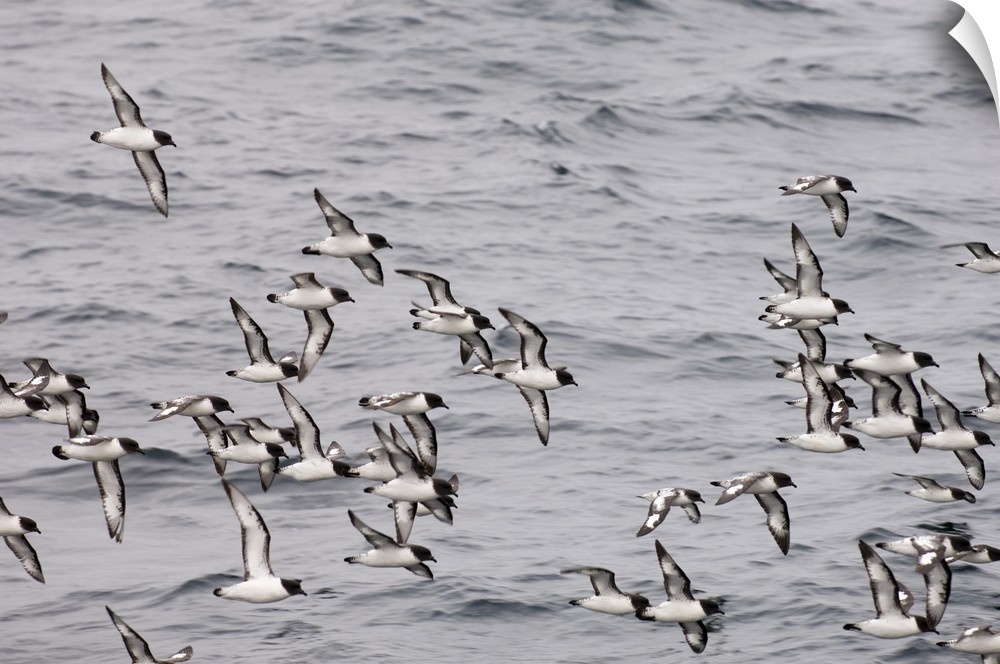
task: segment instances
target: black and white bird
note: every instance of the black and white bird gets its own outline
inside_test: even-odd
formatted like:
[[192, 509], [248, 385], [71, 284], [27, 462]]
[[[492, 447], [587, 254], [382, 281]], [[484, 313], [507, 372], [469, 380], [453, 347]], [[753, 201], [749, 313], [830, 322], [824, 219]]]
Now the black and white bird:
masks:
[[313, 272], [293, 274], [290, 277], [296, 288], [284, 293], [273, 293], [266, 296], [268, 301], [272, 303], [278, 303], [291, 308], [306, 311], [318, 309], [327, 309], [345, 302], [355, 302], [347, 291], [341, 288], [325, 286], [318, 281]]
[[220, 476], [224, 474], [228, 460], [238, 463], [257, 465], [262, 490], [266, 492], [272, 484], [280, 458], [288, 457], [281, 445], [276, 443], [262, 443], [252, 437], [249, 426], [244, 423], [223, 424], [216, 415], [193, 418], [208, 440], [208, 454], [212, 457], [216, 470]]
[[1, 498], [0, 500], [0, 534], [7, 545], [21, 563], [28, 575], [41, 583], [45, 582], [38, 556], [35, 550], [27, 539], [25, 534], [32, 533], [40, 533], [37, 523], [31, 518], [16, 515], [9, 511]]
[[867, 333], [863, 336], [873, 347], [876, 353], [857, 359], [846, 359], [843, 364], [853, 370], [858, 369], [867, 370], [885, 376], [904, 374], [910, 374], [922, 368], [934, 366], [939, 366], [928, 353], [919, 351], [904, 351], [900, 345], [879, 339]]
[[187, 395], [166, 401], [150, 403], [151, 407], [160, 411], [149, 421], [158, 421], [176, 415], [182, 415], [190, 417], [195, 417], [209, 415], [225, 411], [234, 412], [227, 400], [221, 397], [210, 395]]
[[245, 346], [251, 362], [248, 366], [238, 370], [226, 371], [227, 375], [251, 382], [261, 383], [274, 382], [297, 376], [300, 372], [296, 362], [297, 358], [294, 352], [285, 355], [275, 362], [269, 348], [268, 339], [258, 324], [234, 298], [228, 298], [232, 311], [244, 337]]
[[193, 656], [193, 650], [189, 645], [173, 655], [163, 660], [154, 657], [146, 640], [119, 617], [109, 606], [104, 606], [122, 638], [133, 664], [177, 664], [188, 661]]
[[981, 353], [978, 356], [978, 362], [981, 373], [984, 380], [986, 397], [988, 401], [987, 405], [961, 411], [962, 415], [972, 416], [991, 423], [1000, 424], [1000, 377]]
[[762, 321], [768, 324], [768, 329], [783, 329], [806, 330], [817, 329], [822, 326], [832, 324], [839, 325], [837, 316], [827, 318], [809, 319], [805, 318], [801, 319], [782, 315], [777, 313], [766, 313], [759, 316], [758, 320]]
[[350, 477], [358, 477], [380, 482], [387, 482], [396, 477], [397, 473], [393, 467], [389, 457], [391, 443], [389, 435], [381, 428], [377, 422], [373, 422], [373, 427], [379, 440], [379, 445], [367, 448], [365, 452], [369, 460], [366, 462], [348, 469], [344, 475]]
[[48, 360], [44, 358], [29, 358], [23, 362], [33, 373], [32, 377], [25, 381], [13, 384], [10, 386], [18, 396], [39, 395], [51, 396], [64, 394], [89, 387], [84, 378], [78, 374], [70, 373], [62, 373], [52, 368]]
[[374, 233], [359, 233], [355, 228], [354, 221], [332, 206], [317, 188], [313, 190], [315, 199], [323, 213], [331, 233], [329, 237], [302, 249], [303, 254], [323, 255], [349, 258], [362, 273], [369, 282], [379, 286], [383, 286], [383, 273], [380, 263], [373, 253], [381, 248], [392, 248], [385, 237]]
[[110, 537], [118, 542], [122, 542], [125, 516], [125, 488], [119, 465], [119, 458], [131, 453], [145, 453], [134, 439], [126, 437], [111, 437], [96, 435], [89, 435], [71, 439], [68, 445], [61, 445], [51, 448], [56, 457], [64, 460], [73, 459], [91, 463], [101, 497], [103, 509]]
[[993, 631], [990, 625], [983, 624], [964, 630], [957, 638], [946, 641], [937, 642], [937, 646], [950, 648], [960, 652], [971, 654], [977, 654], [981, 656], [981, 664], [1000, 664], [1000, 632]]
[[840, 238], [845, 234], [849, 215], [849, 209], [848, 202], [841, 192], [850, 191], [857, 192], [851, 181], [845, 177], [833, 175], [800, 176], [793, 185], [778, 187], [784, 192], [782, 196], [797, 194], [803, 194], [819, 196], [827, 207], [836, 234]]
[[373, 567], [400, 567], [406, 569], [416, 575], [433, 579], [433, 574], [426, 562], [437, 562], [429, 549], [423, 546], [407, 544], [406, 539], [401, 537], [398, 532], [395, 539], [370, 527], [361, 520], [351, 509], [347, 511], [352, 524], [374, 548], [366, 553], [344, 558], [345, 562], [362, 564]]
[[170, 134], [160, 130], [153, 130], [146, 126], [141, 117], [139, 107], [102, 62], [101, 69], [102, 77], [112, 99], [115, 111], [121, 126], [107, 131], [94, 131], [91, 135], [91, 140], [117, 148], [131, 151], [135, 162], [145, 182], [153, 203], [157, 210], [166, 217], [168, 213], [168, 193], [165, 175], [159, 163], [154, 151], [166, 145], [177, 147]]
[[981, 489], [985, 482], [985, 464], [976, 451], [977, 446], [995, 445], [985, 432], [967, 429], [962, 422], [958, 409], [925, 380], [921, 378], [921, 385], [933, 404], [941, 427], [941, 431], [924, 435], [921, 441], [922, 446], [940, 450], [953, 451], [964, 467], [970, 483], [977, 489]]
[[[463, 315], [481, 315], [480, 310], [462, 305], [452, 295], [449, 281], [435, 274], [424, 271], [405, 269], [396, 269], [397, 273], [419, 280], [425, 283], [432, 301], [432, 307], [421, 307], [415, 303], [410, 313], [415, 316], [427, 319], [432, 319], [443, 313]], [[460, 337], [460, 361], [464, 366], [475, 351], [481, 362], [486, 362], [485, 356], [491, 359], [485, 339], [478, 335], [479, 339], [471, 339], [479, 346], [473, 346], [467, 339]]]
[[744, 493], [753, 495], [765, 512], [767, 527], [783, 554], [787, 555], [790, 542], [790, 520], [786, 503], [777, 490], [784, 487], [797, 487], [786, 473], [755, 471], [741, 474], [727, 480], [710, 482], [724, 490], [715, 505], [721, 505], [731, 501]]
[[[869, 579], [870, 588], [877, 617], [860, 622], [843, 625], [845, 630], [857, 631], [880, 638], [900, 638], [926, 632], [937, 632], [925, 617], [917, 615], [913, 616], [909, 615], [908, 610], [900, 601], [900, 586], [892, 572], [882, 559], [868, 544], [859, 540], [859, 546]], [[906, 593], [912, 603], [912, 595]]]
[[380, 441], [386, 446], [390, 463], [397, 476], [379, 485], [366, 487], [364, 491], [396, 501], [419, 503], [437, 500], [457, 494], [459, 485], [458, 476], [453, 474], [448, 480], [434, 477], [426, 472], [425, 465], [408, 447], [393, 425], [391, 427], [392, 437]]
[[956, 263], [957, 266], [966, 268], [975, 271], [988, 274], [1000, 272], [1000, 256], [990, 249], [987, 243], [981, 242], [970, 242], [964, 243], [944, 245], [942, 248], [948, 248], [958, 246], [965, 246], [974, 256], [973, 260], [963, 263]]
[[[796, 330], [805, 346], [804, 356], [811, 361], [824, 383], [831, 385], [841, 380], [854, 377], [852, 371], [844, 365], [826, 362], [826, 341], [825, 336], [819, 328], [814, 329], [804, 329]], [[777, 378], [799, 383], [803, 382], [801, 363], [797, 361], [790, 363], [775, 359], [774, 362], [783, 367], [783, 371], [776, 374]]]
[[667, 600], [656, 606], [648, 605], [636, 611], [638, 619], [662, 622], [676, 622], [680, 624], [686, 640], [692, 651], [699, 653], [703, 652], [707, 644], [707, 630], [703, 620], [712, 614], [725, 614], [717, 602], [705, 599], [695, 600], [691, 592], [690, 580], [657, 539], [655, 546], [659, 564], [662, 574]]
[[270, 294], [266, 297], [270, 301], [303, 311], [307, 327], [307, 334], [298, 369], [298, 379], [300, 383], [312, 371], [325, 351], [332, 336], [335, 326], [328, 309], [342, 302], [354, 302], [346, 290], [324, 286], [317, 281], [313, 273], [302, 273], [290, 276], [297, 288], [282, 294]]
[[284, 444], [294, 441], [294, 427], [275, 427], [268, 424], [258, 417], [250, 417], [239, 420], [249, 425], [250, 435], [259, 442], [266, 443]]
[[411, 314], [422, 319], [412, 324], [413, 329], [442, 335], [459, 337], [460, 343], [460, 359], [467, 358], [466, 348], [484, 364], [491, 366], [493, 361], [491, 349], [482, 334], [482, 330], [495, 329], [489, 318], [481, 314], [465, 313], [458, 313], [444, 310], [438, 311], [415, 308], [410, 310]]
[[677, 506], [683, 509], [692, 523], [699, 523], [701, 518], [697, 502], [704, 502], [699, 492], [689, 489], [668, 487], [644, 494], [637, 497], [650, 501], [647, 517], [637, 532], [636, 537], [644, 536], [653, 530], [662, 523], [669, 511], [671, 506]]
[[415, 442], [417, 455], [425, 473], [432, 476], [436, 469], [437, 449], [436, 430], [426, 413], [435, 408], [448, 408], [441, 396], [435, 393], [415, 391], [404, 391], [390, 394], [362, 396], [359, 400], [359, 405], [363, 408], [384, 411], [402, 416]]
[[971, 545], [970, 550], [957, 553], [952, 556], [947, 556], [945, 559], [949, 564], [958, 560], [965, 562], [976, 564], [987, 564], [1000, 561], [1000, 548], [984, 544]]
[[[900, 401], [902, 392], [900, 384], [881, 374], [862, 369], [854, 369], [855, 374], [872, 387], [872, 417], [845, 421], [843, 426], [858, 431], [874, 438], [884, 439], [902, 437], [910, 438], [912, 446], [914, 438], [919, 442], [924, 434], [934, 433], [930, 423], [924, 418], [904, 413]], [[914, 449], [919, 450], [919, 443]]]
[[6, 419], [18, 417], [27, 416], [36, 411], [43, 410], [47, 410], [48, 406], [42, 398], [36, 395], [24, 397], [17, 396], [11, 389], [1, 374], [0, 377], [0, 419]]
[[595, 594], [589, 597], [570, 600], [569, 604], [597, 612], [620, 616], [627, 615], [634, 615], [651, 604], [643, 595], [621, 591], [618, 587], [615, 580], [615, 573], [607, 569], [598, 567], [573, 567], [560, 570], [560, 574], [580, 573], [588, 576]]
[[802, 370], [804, 385], [807, 394], [806, 409], [807, 433], [788, 437], [778, 437], [777, 440], [810, 451], [822, 453], [837, 453], [852, 449], [864, 449], [857, 437], [850, 434], [841, 433], [833, 428], [832, 420], [833, 412], [833, 403], [828, 386], [821, 378], [818, 371], [812, 361], [799, 354], [798, 362]]
[[550, 427], [548, 399], [545, 392], [569, 385], [578, 385], [571, 373], [564, 367], [550, 367], [545, 357], [547, 338], [536, 325], [519, 315], [507, 309], [499, 308], [500, 312], [520, 336], [519, 363], [505, 362], [500, 366], [492, 366], [494, 377], [507, 381], [517, 386], [522, 396], [528, 404], [540, 442], [544, 445], [548, 443]]
[[922, 551], [927, 550], [935, 550], [941, 548], [945, 558], [959, 557], [964, 554], [972, 553], [973, 548], [969, 538], [960, 535], [929, 534], [925, 535], [911, 536], [885, 542], [877, 542], [875, 547], [895, 553], [919, 559]]
[[954, 487], [942, 485], [932, 478], [893, 472], [896, 476], [912, 479], [920, 485], [920, 489], [905, 491], [907, 495], [934, 503], [946, 503], [959, 501], [976, 502], [976, 497], [967, 491]]
[[348, 465], [339, 461], [346, 453], [336, 441], [332, 441], [324, 453], [321, 445], [319, 428], [309, 413], [293, 395], [282, 384], [277, 383], [279, 394], [296, 430], [294, 442], [299, 454], [299, 460], [291, 464], [278, 467], [276, 471], [279, 475], [287, 476], [300, 482], [311, 482], [345, 476]]
[[267, 603], [279, 601], [298, 594], [307, 595], [301, 586], [301, 580], [277, 577], [272, 570], [269, 554], [270, 535], [267, 527], [260, 514], [246, 496], [237, 488], [223, 479], [222, 483], [241, 527], [242, 553], [244, 568], [244, 581], [229, 586], [216, 588], [213, 592], [215, 596], [254, 603]]
[[854, 313], [846, 301], [832, 298], [822, 288], [823, 271], [817, 257], [794, 222], [791, 226], [792, 245], [796, 263], [796, 298], [780, 304], [771, 304], [764, 310], [770, 314], [776, 314], [793, 319], [817, 319], [834, 318], [843, 313]]
[[[406, 441], [394, 425], [390, 425], [391, 434], [384, 431], [377, 422], [373, 422], [373, 428], [381, 444], [366, 449], [369, 462], [348, 469], [344, 475], [351, 477], [359, 477], [385, 483], [391, 482], [399, 476], [398, 468], [404, 469], [404, 473], [416, 472], [417, 476], [428, 476], [425, 461], [421, 461], [410, 449]], [[456, 506], [451, 494], [438, 496], [422, 501], [413, 501], [393, 499], [389, 505], [393, 510], [398, 542], [405, 542], [408, 538], [416, 516], [432, 515], [440, 521], [451, 525], [453, 521], [452, 509]], [[436, 466], [436, 457], [429, 460], [432, 466]], [[457, 478], [454, 486], [457, 490]]]

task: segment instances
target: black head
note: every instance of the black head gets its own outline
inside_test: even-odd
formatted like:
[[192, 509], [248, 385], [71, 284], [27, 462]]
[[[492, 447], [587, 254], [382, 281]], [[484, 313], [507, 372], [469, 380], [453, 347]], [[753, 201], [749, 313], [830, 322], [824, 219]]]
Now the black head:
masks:
[[297, 365], [289, 362], [283, 362], [279, 364], [284, 378], [288, 378], [298, 376], [299, 370]]
[[470, 314], [470, 317], [474, 324], [477, 330], [490, 329], [495, 329], [487, 317], [477, 314]]
[[918, 433], [933, 433], [933, 428], [929, 421], [921, 417], [914, 417], [913, 420], [915, 428]]
[[222, 588], [215, 588], [213, 591], [213, 595], [217, 597], [222, 595]]
[[850, 434], [841, 434], [847, 448], [850, 449], [859, 449], [864, 451], [864, 447], [860, 443], [859, 439], [855, 436]]
[[430, 408], [442, 407], [447, 409], [448, 407], [445, 403], [440, 395], [433, 393], [424, 393], [425, 400]]
[[725, 615], [723, 610], [717, 602], [712, 600], [701, 600], [700, 603], [707, 616], [708, 615], [716, 614]]
[[692, 490], [686, 490], [686, 493], [689, 499], [694, 502], [705, 502], [699, 492]]
[[849, 179], [841, 176], [834, 176], [835, 181], [839, 188], [844, 191], [852, 191], [857, 192], [852, 183]]
[[288, 458], [288, 456], [285, 452], [281, 445], [274, 443], [266, 443], [265, 446], [267, 451], [269, 455], [276, 459], [282, 457]]
[[75, 389], [80, 389], [85, 388], [89, 389], [90, 387], [82, 376], [75, 374], [65, 374], [65, 377], [68, 383]]
[[970, 503], [976, 503], [976, 497], [969, 492], [956, 488], [952, 488], [951, 491], [952, 496], [957, 500], [964, 500]]
[[26, 517], [19, 517], [20, 527], [27, 532], [32, 532], [41, 533], [40, 529], [38, 528], [37, 524], [33, 519]]
[[430, 550], [425, 547], [418, 545], [410, 545], [410, 550], [420, 561], [424, 562], [428, 561], [437, 562]]
[[985, 432], [979, 431], [972, 431], [973, 434], [976, 441], [977, 445], [994, 445], [993, 441], [990, 438]]
[[1000, 549], [987, 545], [980, 545], [980, 547], [986, 554], [989, 560], [993, 562], [1000, 560]]
[[914, 359], [920, 367], [939, 366], [928, 353], [916, 351], [913, 354]]
[[290, 596], [298, 594], [305, 596], [308, 594], [301, 588], [301, 580], [281, 578], [280, 581], [283, 587]]
[[435, 492], [439, 496], [445, 496], [455, 494], [457, 495], [457, 489], [452, 484], [445, 480], [440, 478], [433, 478], [432, 482]]
[[855, 313], [850, 307], [846, 301], [839, 299], [833, 298], [832, 301], [836, 310], [837, 314], [850, 313]]
[[349, 294], [346, 290], [339, 288], [329, 288], [330, 291], [334, 298], [338, 303], [347, 302], [355, 302], [353, 298]]
[[352, 469], [349, 464], [338, 460], [332, 460], [333, 469], [338, 476], [345, 477], [358, 477], [359, 475], [358, 471]]
[[317, 255], [321, 252], [311, 247], [305, 247], [302, 249], [302, 253], [305, 254], [313, 255]]
[[851, 369], [844, 365], [831, 365], [834, 369], [835, 375], [838, 381], [839, 380], [845, 379], [849, 378], [854, 379], [855, 377]]
[[226, 399], [220, 397], [214, 396], [210, 396], [209, 400], [213, 408], [217, 411], [225, 411], [234, 412], [229, 403]]
[[774, 481], [778, 487], [796, 487], [796, 486], [788, 474], [780, 472], [772, 472], [771, 475]]
[[374, 249], [392, 248], [386, 238], [380, 234], [371, 233], [366, 235], [370, 243]]
[[160, 130], [153, 130], [153, 135], [156, 141], [162, 146], [170, 145], [176, 147], [176, 144], [168, 133]]
[[137, 441], [128, 437], [119, 437], [118, 440], [122, 448], [128, 453], [133, 453], [137, 452], [142, 454], [146, 454], [140, 447]]
[[567, 370], [563, 369], [556, 369], [556, 378], [560, 385], [564, 386], [572, 384], [578, 386], [572, 375]]

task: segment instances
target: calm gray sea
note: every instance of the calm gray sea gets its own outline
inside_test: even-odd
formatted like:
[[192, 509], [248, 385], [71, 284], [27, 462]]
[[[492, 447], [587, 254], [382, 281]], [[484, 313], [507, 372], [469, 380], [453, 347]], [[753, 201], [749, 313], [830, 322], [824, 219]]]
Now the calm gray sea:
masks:
[[[953, 454], [864, 439], [867, 450], [827, 456], [781, 446], [774, 438], [804, 432], [804, 413], [783, 404], [804, 391], [776, 378], [773, 358], [792, 360], [802, 346], [795, 332], [764, 328], [759, 297], [777, 291], [761, 259], [793, 272], [789, 226], [797, 222], [823, 263], [826, 289], [857, 311], [826, 331], [831, 360], [869, 354], [865, 332], [931, 353], [940, 365], [921, 374], [961, 408], [984, 402], [976, 354], [1000, 362], [997, 278], [954, 267], [972, 256], [953, 242], [1000, 242], [996, 214], [1000, 134], [988, 87], [969, 56], [947, 35], [963, 11], [947, 0], [623, 0], [472, 3], [248, 0], [90, 3], [14, 0], [0, 4], [0, 261], [3, 277], [0, 370], [8, 381], [27, 377], [22, 359], [40, 356], [87, 379], [103, 433], [135, 437], [149, 454], [122, 459], [128, 505], [123, 543], [108, 538], [91, 469], [51, 455], [65, 429], [28, 419], [3, 420], [0, 496], [14, 512], [36, 519], [43, 533], [31, 536], [48, 581], [38, 585], [0, 550], [0, 662], [127, 662], [105, 603], [145, 636], [161, 658], [191, 643], [195, 662], [600, 662], [614, 661], [951, 662], [974, 660], [933, 646], [972, 625], [1000, 621], [1000, 567], [955, 564], [952, 598], [938, 635], [887, 642], [841, 629], [875, 614], [857, 543], [940, 529], [999, 545], [996, 450], [984, 451], [989, 476], [976, 504], [935, 505], [910, 498], [901, 471], [968, 484]], [[349, 507], [377, 529], [391, 532], [391, 513], [357, 479], [301, 485], [281, 477], [262, 495], [254, 470], [231, 464], [230, 477], [251, 497], [271, 529], [273, 566], [279, 575], [302, 578], [308, 595], [265, 606], [223, 601], [210, 592], [242, 575], [238, 525], [193, 422], [179, 417], [151, 423], [150, 402], [193, 393], [221, 394], [243, 415], [288, 422], [275, 388], [228, 378], [247, 360], [227, 299], [236, 297], [269, 334], [274, 351], [301, 350], [303, 316], [265, 300], [303, 270], [349, 290], [357, 302], [336, 307], [334, 339], [311, 377], [288, 388], [312, 412], [325, 441], [338, 440], [355, 460], [375, 441], [371, 425], [397, 419], [357, 408], [360, 395], [419, 389], [441, 393], [451, 408], [435, 412], [442, 472], [462, 478], [454, 526], [420, 519], [410, 539], [433, 550], [435, 580], [342, 562], [369, 547], [347, 518]], [[491, 316], [498, 330], [486, 333], [497, 358], [517, 354], [517, 337], [495, 309], [509, 307], [546, 331], [549, 361], [569, 367], [580, 384], [550, 394], [552, 432], [549, 447], [539, 445], [526, 406], [511, 384], [460, 373], [455, 340], [411, 330], [410, 301], [428, 302], [424, 285], [393, 272], [401, 268], [429, 270], [451, 280], [455, 297]], [[703, 655], [691, 653], [678, 627], [592, 613], [567, 604], [591, 592], [586, 578], [557, 571], [584, 563], [614, 569], [623, 588], [663, 601], [655, 538], [673, 554], [699, 595], [723, 602]], [[87, 140], [91, 131], [117, 125], [99, 73], [103, 61], [140, 105], [147, 124], [171, 132], [179, 147], [159, 151], [170, 190], [170, 219], [155, 213], [130, 156]], [[347, 260], [299, 253], [328, 233], [311, 193], [315, 186], [364, 230], [387, 236], [385, 288], [372, 287]], [[762, 468], [789, 472], [799, 487], [783, 491], [791, 513], [792, 550], [782, 557], [752, 498], [715, 508], [711, 481]], [[856, 183], [847, 235], [837, 239], [820, 200], [778, 194], [799, 175], [844, 174]], [[673, 511], [654, 534], [636, 539], [647, 505], [636, 496], [669, 485], [702, 490], [708, 502], [698, 526]], [[885, 554], [899, 579], [919, 592], [922, 582], [907, 559]], [[849, 386], [863, 416], [869, 412], [868, 389], [859, 381]]]

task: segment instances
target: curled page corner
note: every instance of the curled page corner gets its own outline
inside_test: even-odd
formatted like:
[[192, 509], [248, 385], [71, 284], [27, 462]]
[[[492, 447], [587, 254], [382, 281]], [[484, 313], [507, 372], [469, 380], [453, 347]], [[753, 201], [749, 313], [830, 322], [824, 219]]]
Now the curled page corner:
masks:
[[1000, 100], [997, 93], [996, 70], [1000, 69], [997, 58], [1000, 57], [1000, 3], [996, 0], [952, 0], [966, 11], [959, 22], [949, 33], [971, 56], [986, 79], [998, 110], [998, 122], [1000, 122]]

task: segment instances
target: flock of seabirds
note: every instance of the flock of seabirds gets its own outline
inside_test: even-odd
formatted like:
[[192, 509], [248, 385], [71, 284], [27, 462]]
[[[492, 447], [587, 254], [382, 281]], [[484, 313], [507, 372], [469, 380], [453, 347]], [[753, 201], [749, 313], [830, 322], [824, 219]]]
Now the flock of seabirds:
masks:
[[[307, 332], [302, 351], [273, 359], [264, 331], [235, 299], [229, 299], [251, 363], [227, 375], [255, 383], [274, 382], [293, 426], [276, 428], [253, 416], [225, 423], [218, 414], [233, 411], [226, 398], [214, 395], [189, 395], [153, 404], [153, 422], [177, 415], [191, 418], [203, 434], [218, 476], [224, 476], [228, 462], [257, 465], [263, 492], [278, 474], [303, 483], [345, 477], [377, 482], [363, 490], [391, 501], [395, 533], [377, 531], [348, 509], [349, 520], [373, 549], [344, 560], [374, 567], [398, 567], [432, 580], [430, 549], [408, 542], [417, 517], [428, 515], [450, 525], [459, 485], [458, 476], [437, 477], [437, 434], [427, 412], [448, 407], [438, 394], [411, 391], [361, 397], [359, 406], [399, 416], [413, 440], [412, 446], [394, 422], [387, 430], [373, 421], [378, 444], [366, 450], [368, 461], [354, 466], [343, 460], [347, 453], [336, 442], [323, 449], [318, 428], [307, 410], [280, 380], [306, 378], [318, 364], [335, 328], [328, 310], [353, 299], [346, 290], [321, 284], [311, 272], [292, 275], [293, 290], [267, 295], [268, 301], [304, 312]], [[912, 374], [935, 363], [930, 355], [865, 334], [875, 353], [838, 364], [827, 362], [823, 327], [852, 309], [823, 290], [821, 264], [800, 229], [792, 223], [791, 236], [796, 268], [794, 277], [763, 261], [783, 292], [769, 296], [762, 320], [774, 328], [796, 329], [805, 346], [795, 362], [784, 363], [778, 377], [803, 384], [806, 397], [787, 403], [806, 409], [806, 433], [777, 439], [812, 452], [834, 453], [863, 448], [858, 437], [841, 430], [846, 428], [876, 439], [906, 438], [915, 452], [925, 448], [954, 452], [975, 490], [985, 486], [985, 468], [976, 448], [994, 444], [985, 432], [965, 428], [963, 415], [1000, 425], [1000, 377], [981, 353], [978, 357], [989, 404], [961, 412], [923, 378], [919, 381], [937, 416], [939, 431], [925, 417]], [[82, 390], [89, 387], [81, 375], [56, 371], [44, 357], [24, 360], [31, 376], [9, 383], [0, 376], [0, 419], [27, 416], [67, 427], [68, 441], [51, 449], [56, 458], [92, 463], [111, 539], [122, 542], [126, 499], [119, 459], [143, 451], [133, 438], [98, 434], [99, 413], [88, 408]], [[488, 375], [515, 385], [527, 404], [539, 441], [546, 446], [550, 430], [547, 392], [576, 383], [566, 367], [551, 367], [545, 359], [546, 337], [535, 324], [507, 308], [498, 311], [521, 337], [519, 358], [494, 359], [482, 331], [494, 327], [480, 311], [457, 303], [446, 280], [427, 271], [400, 269], [395, 272], [425, 283], [432, 305], [413, 305], [414, 329], [458, 338], [461, 363], [480, 362], [464, 373]], [[1000, 549], [954, 535], [920, 535], [876, 544], [876, 548], [911, 557], [925, 581], [924, 616], [912, 612], [916, 596], [902, 585], [872, 545], [859, 540], [861, 557], [869, 578], [876, 617], [843, 626], [878, 638], [899, 638], [937, 631], [951, 593], [951, 564], [1000, 561]], [[679, 624], [689, 648], [698, 654], [707, 648], [706, 618], [723, 612], [717, 601], [694, 598], [690, 580], [659, 540], [654, 543], [667, 598], [661, 604], [618, 588], [613, 571], [598, 567], [572, 567], [561, 572], [588, 575], [595, 594], [569, 604], [612, 615]], [[269, 556], [270, 534], [262, 516], [241, 490], [224, 479], [220, 481], [240, 524], [245, 580], [213, 591], [220, 598], [266, 604], [306, 593], [300, 580], [275, 575]], [[131, 152], [157, 211], [168, 216], [167, 183], [155, 151], [174, 142], [169, 134], [146, 126], [134, 101], [102, 63], [101, 73], [121, 126], [91, 134], [91, 140]], [[313, 194], [331, 234], [301, 252], [350, 259], [370, 284], [382, 286], [384, 273], [374, 252], [391, 246], [383, 235], [357, 232], [353, 221], [334, 207], [317, 189]], [[790, 512], [778, 489], [796, 486], [789, 475], [775, 471], [751, 471], [711, 484], [723, 490], [715, 505], [726, 504], [744, 494], [753, 495], [766, 513], [766, 525], [784, 555], [790, 547]], [[846, 177], [827, 175], [801, 177], [794, 185], [780, 187], [784, 196], [801, 194], [821, 197], [839, 238], [846, 232], [849, 210], [843, 191], [857, 191]], [[26, 535], [41, 532], [33, 519], [12, 513], [0, 498], [0, 534], [31, 577], [44, 584], [40, 559]], [[668, 487], [640, 496], [650, 504], [637, 538], [656, 530], [674, 505], [698, 524], [700, 493], [693, 489]], [[1000, 664], [1000, 634], [981, 624], [937, 645], [982, 656], [983, 663]], [[134, 663], [184, 662], [194, 655], [190, 646], [163, 660], [154, 657], [147, 642], [110, 608], [106, 608]], [[906, 494], [932, 502], [977, 501], [972, 492], [939, 484], [934, 478], [897, 474], [920, 485]], [[855, 403], [837, 383], [853, 375], [872, 387], [872, 416], [850, 420]], [[984, 273], [1000, 272], [1000, 258], [983, 243], [966, 243], [975, 260], [958, 265]], [[299, 459], [281, 463], [291, 442]]]

